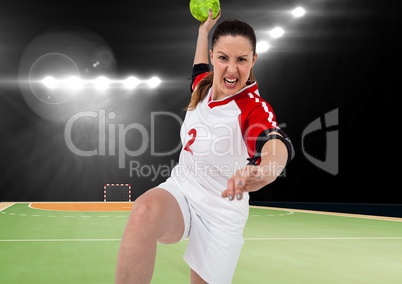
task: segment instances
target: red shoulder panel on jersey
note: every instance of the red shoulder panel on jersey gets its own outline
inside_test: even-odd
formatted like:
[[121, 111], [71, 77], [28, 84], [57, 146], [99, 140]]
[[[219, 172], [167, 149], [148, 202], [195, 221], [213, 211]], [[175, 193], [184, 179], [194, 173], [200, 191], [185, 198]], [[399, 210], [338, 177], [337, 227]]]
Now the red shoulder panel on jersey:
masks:
[[196, 90], [195, 89], [195, 88], [200, 81], [210, 73], [211, 72], [206, 72], [202, 73], [198, 75], [197, 76], [194, 80], [194, 81], [191, 87], [192, 91]]
[[250, 157], [254, 156], [256, 149], [255, 149], [258, 136], [264, 131], [269, 129], [273, 129], [277, 127], [276, 117], [274, 112], [272, 108], [267, 101], [260, 97], [257, 87], [251, 92], [247, 92], [247, 94], [236, 98], [236, 102], [241, 111], [239, 115], [239, 123], [243, 134], [243, 138], [247, 146], [248, 152]]

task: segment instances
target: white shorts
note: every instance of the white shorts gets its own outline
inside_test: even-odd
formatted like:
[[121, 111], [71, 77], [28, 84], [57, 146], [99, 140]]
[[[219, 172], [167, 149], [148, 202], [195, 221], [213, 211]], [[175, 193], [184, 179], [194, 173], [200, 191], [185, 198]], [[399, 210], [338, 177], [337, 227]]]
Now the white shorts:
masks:
[[244, 238], [240, 235], [234, 235], [224, 232], [197, 214], [188, 202], [186, 198], [176, 184], [168, 180], [158, 186], [170, 192], [176, 199], [181, 209], [185, 224], [185, 228], [182, 240], [188, 238], [188, 244], [184, 255], [184, 259], [189, 266], [194, 271], [209, 284], [230, 284], [232, 280], [242, 247], [244, 243]]

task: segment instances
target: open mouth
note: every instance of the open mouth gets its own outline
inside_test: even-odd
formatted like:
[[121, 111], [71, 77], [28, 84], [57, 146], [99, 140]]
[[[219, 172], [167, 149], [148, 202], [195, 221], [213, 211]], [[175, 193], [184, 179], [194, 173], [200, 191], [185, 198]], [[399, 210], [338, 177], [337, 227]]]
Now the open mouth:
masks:
[[229, 85], [235, 85], [238, 81], [238, 79], [232, 79], [224, 78], [224, 82]]

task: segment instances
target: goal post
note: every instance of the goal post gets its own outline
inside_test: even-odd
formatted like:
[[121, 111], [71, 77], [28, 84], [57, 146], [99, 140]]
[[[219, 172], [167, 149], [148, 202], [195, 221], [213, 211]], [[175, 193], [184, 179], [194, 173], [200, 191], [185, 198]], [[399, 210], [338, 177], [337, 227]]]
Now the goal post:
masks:
[[110, 184], [104, 184], [104, 202], [111, 201], [126, 201], [131, 202], [131, 184], [125, 184], [127, 183], [122, 184], [116, 183], [112, 183]]

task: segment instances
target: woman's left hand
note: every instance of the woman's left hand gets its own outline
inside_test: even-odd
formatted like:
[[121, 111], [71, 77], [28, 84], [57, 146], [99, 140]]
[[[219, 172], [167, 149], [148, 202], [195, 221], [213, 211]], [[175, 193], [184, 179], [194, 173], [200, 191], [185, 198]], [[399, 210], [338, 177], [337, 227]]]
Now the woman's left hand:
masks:
[[227, 189], [222, 192], [222, 197], [227, 198], [231, 201], [235, 199], [240, 200], [243, 198], [243, 192], [252, 192], [257, 191], [268, 184], [272, 182], [276, 179], [276, 176], [270, 174], [270, 170], [266, 167], [263, 167], [251, 165], [248, 165], [244, 168], [239, 170], [228, 180]]

